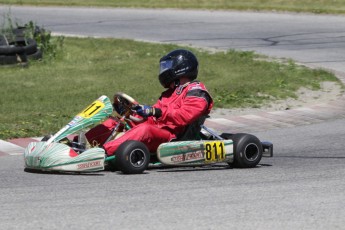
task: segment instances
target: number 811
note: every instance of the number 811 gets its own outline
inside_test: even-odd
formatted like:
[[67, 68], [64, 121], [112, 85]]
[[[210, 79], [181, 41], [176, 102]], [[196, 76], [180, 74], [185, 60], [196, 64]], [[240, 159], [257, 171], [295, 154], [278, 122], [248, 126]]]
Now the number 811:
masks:
[[205, 153], [205, 157], [206, 161], [219, 161], [225, 159], [224, 142], [219, 141], [216, 141], [212, 142], [208, 142], [204, 143]]

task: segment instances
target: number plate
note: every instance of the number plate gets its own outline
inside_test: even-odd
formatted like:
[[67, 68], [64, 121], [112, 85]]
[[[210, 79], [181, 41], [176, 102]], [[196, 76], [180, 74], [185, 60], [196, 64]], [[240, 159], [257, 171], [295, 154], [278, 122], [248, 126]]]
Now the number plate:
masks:
[[209, 142], [205, 142], [204, 144], [205, 160], [207, 162], [212, 162], [223, 161], [225, 158], [226, 152], [225, 154], [224, 142], [220, 141], [213, 141]]
[[105, 106], [103, 102], [99, 101], [96, 101], [94, 102], [81, 112], [79, 115], [80, 116], [84, 118], [89, 118], [96, 114], [100, 110]]

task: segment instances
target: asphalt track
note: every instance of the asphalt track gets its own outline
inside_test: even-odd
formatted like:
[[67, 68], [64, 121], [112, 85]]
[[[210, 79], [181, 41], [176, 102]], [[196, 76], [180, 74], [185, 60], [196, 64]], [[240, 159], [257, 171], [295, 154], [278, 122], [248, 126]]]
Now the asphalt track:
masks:
[[[119, 173], [105, 172], [89, 175], [36, 174], [24, 172], [21, 150], [26, 144], [25, 140], [0, 141], [0, 229], [88, 229], [92, 228], [107, 229], [323, 229], [344, 229], [345, 199], [344, 190], [345, 136], [345, 100], [343, 95], [338, 100], [287, 111], [266, 111], [238, 116], [219, 115], [208, 120], [206, 124], [220, 131], [251, 132], [263, 140], [271, 140], [274, 144], [275, 158], [264, 158], [259, 167], [252, 169], [230, 169], [225, 164], [211, 167], [170, 169], [152, 168], [142, 175], [127, 176]], [[12, 7], [11, 11], [18, 19], [38, 21], [55, 33], [75, 35], [126, 38], [156, 42], [170, 42], [216, 49], [237, 49], [252, 50], [273, 56], [292, 58], [307, 65], [327, 68], [335, 71], [343, 82], [345, 70], [345, 17], [341, 16], [243, 12], [224, 12], [123, 9], [55, 8]], [[13, 144], [11, 152], [3, 149], [9, 143]], [[8, 7], [0, 7], [0, 13], [6, 11]]]

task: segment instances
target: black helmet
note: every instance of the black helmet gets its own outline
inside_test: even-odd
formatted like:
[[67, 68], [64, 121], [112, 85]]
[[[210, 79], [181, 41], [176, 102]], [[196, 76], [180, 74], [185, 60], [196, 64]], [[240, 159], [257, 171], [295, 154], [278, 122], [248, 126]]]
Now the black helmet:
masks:
[[191, 80], [196, 79], [198, 74], [198, 61], [195, 55], [191, 52], [187, 50], [182, 49], [178, 49], [171, 52], [166, 55], [160, 59], [160, 63], [159, 80], [163, 87], [168, 88], [171, 83], [183, 77], [187, 77]]

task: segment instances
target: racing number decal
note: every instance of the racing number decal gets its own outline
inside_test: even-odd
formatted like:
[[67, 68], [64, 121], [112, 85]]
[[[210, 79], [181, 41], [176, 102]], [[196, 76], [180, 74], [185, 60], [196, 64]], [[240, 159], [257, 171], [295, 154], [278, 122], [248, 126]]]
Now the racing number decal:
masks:
[[225, 159], [225, 153], [224, 142], [220, 141], [215, 141], [211, 142], [206, 142], [204, 143], [205, 159], [207, 161], [221, 161]]
[[85, 118], [89, 118], [98, 113], [99, 111], [100, 110], [105, 106], [103, 102], [100, 101], [96, 101], [94, 102], [79, 114], [80, 116]]

